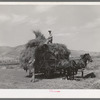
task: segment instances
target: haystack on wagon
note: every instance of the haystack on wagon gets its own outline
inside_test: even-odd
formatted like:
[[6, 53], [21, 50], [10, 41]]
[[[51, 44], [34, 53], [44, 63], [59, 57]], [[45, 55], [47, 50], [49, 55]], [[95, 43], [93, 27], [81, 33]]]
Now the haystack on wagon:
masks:
[[31, 40], [27, 43], [25, 45], [25, 49], [21, 52], [20, 57], [20, 65], [27, 73], [27, 69], [28, 71], [29, 69], [30, 65], [29, 67], [29, 62], [34, 60], [35, 59], [34, 54], [35, 56], [35, 49], [40, 45], [45, 43], [46, 39], [44, 35], [39, 31], [33, 31], [34, 34], [36, 38]]
[[69, 60], [70, 51], [67, 48], [64, 44], [55, 43], [45, 44], [46, 40], [45, 36], [39, 31], [34, 31], [34, 33], [36, 37], [36, 38], [31, 40], [25, 45], [25, 49], [21, 52], [20, 59], [20, 63], [22, 68], [27, 71], [27, 70], [31, 69], [28, 67], [30, 67], [29, 65], [30, 59], [32, 62], [35, 58], [34, 66], [32, 67], [35, 67], [35, 73], [45, 73], [45, 75], [48, 79], [50, 77], [52, 73], [56, 72], [57, 70], [61, 70], [62, 68], [62, 67], [61, 63], [59, 67], [59, 62], [62, 60]]
[[59, 67], [59, 62], [62, 60], [67, 59], [65, 60], [69, 60], [70, 51], [67, 49], [65, 45], [61, 44], [54, 43], [56, 44], [52, 43], [54, 44], [44, 44], [38, 47], [35, 52], [35, 71], [39, 73], [40, 72], [44, 73], [47, 78], [50, 78], [51, 74], [52, 76], [54, 72], [62, 70], [64, 68], [60, 65]]

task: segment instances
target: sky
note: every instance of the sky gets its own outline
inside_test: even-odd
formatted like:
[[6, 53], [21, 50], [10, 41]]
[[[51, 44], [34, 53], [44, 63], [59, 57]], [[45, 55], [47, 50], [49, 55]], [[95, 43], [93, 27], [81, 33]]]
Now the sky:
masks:
[[57, 43], [61, 43], [65, 44], [68, 48], [74, 50], [78, 50], [93, 51], [100, 52], [100, 6], [98, 5], [0, 5], [0, 46], [12, 46], [12, 47], [24, 44], [28, 42], [30, 40], [35, 38], [34, 33], [33, 35], [33, 30], [39, 30], [47, 37], [49, 36], [48, 31], [48, 30], [52, 30], [53, 38], [53, 42]]

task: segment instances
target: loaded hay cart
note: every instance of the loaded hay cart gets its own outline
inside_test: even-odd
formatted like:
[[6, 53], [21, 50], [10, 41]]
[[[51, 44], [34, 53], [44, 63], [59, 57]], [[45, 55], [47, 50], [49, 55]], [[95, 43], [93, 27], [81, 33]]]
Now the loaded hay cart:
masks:
[[69, 60], [70, 51], [64, 44], [54, 43], [44, 44], [46, 43], [46, 39], [44, 35], [39, 31], [33, 31], [33, 32], [36, 37], [36, 38], [31, 40], [27, 43], [26, 44], [24, 50], [23, 49], [20, 55], [20, 64], [23, 69], [27, 71], [26, 72], [30, 69], [29, 63], [30, 59], [32, 62], [35, 58], [35, 61], [32, 67], [34, 68], [35, 66], [35, 73], [44, 73], [47, 78], [51, 76], [51, 74], [55, 72], [59, 69], [60, 71], [60, 66], [62, 69], [62, 65], [61, 65], [58, 67], [60, 61], [65, 59], [68, 60]]
[[38, 72], [44, 73], [46, 78], [51, 78], [51, 77], [54, 73], [55, 72], [60, 71], [64, 68], [61, 66], [59, 66], [60, 59], [61, 60], [65, 59], [69, 60], [69, 55], [70, 53], [66, 47], [67, 46], [65, 46], [62, 44], [56, 44], [58, 43], [54, 44], [54, 43], [52, 44], [44, 44], [38, 47], [35, 51], [35, 69], [36, 73], [40, 73]]

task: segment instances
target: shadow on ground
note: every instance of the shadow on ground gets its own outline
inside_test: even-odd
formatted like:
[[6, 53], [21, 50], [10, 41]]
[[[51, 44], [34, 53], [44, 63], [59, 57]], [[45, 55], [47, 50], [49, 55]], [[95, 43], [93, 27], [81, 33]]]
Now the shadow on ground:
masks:
[[[80, 81], [84, 79], [93, 78], [97, 77], [96, 76], [92, 71], [91, 73], [87, 74], [82, 78], [81, 76], [75, 76], [73, 80], [72, 78], [68, 80], [71, 80]], [[62, 78], [62, 80], [68, 79], [66, 77], [58, 73], [55, 73], [55, 74], [51, 76], [52, 77], [48, 79], [51, 79]], [[46, 79], [47, 79], [44, 74], [39, 73], [41, 74], [37, 74], [36, 73], [35, 78], [39, 80]], [[25, 76], [28, 78], [29, 78], [33, 77], [30, 75]]]
[[[59, 74], [60, 73], [56, 73], [53, 75], [51, 75], [50, 79], [60, 78], [64, 76]], [[35, 78], [42, 79], [47, 79], [44, 74], [40, 73], [38, 74], [37, 75], [36, 73]], [[31, 75], [28, 75], [24, 77], [28, 78], [31, 78], [33, 76]]]

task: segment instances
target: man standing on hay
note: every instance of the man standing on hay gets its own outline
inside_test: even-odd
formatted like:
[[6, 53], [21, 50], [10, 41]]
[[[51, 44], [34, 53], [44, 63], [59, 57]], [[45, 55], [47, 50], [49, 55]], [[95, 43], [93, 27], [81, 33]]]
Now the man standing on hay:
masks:
[[46, 42], [44, 43], [47, 44], [52, 43], [53, 39], [53, 37], [51, 33], [51, 30], [48, 31], [50, 36], [48, 37]]

